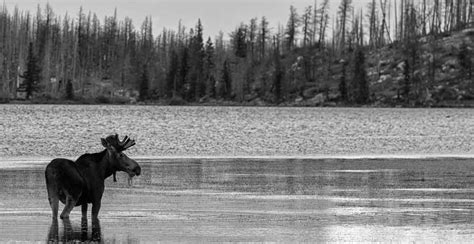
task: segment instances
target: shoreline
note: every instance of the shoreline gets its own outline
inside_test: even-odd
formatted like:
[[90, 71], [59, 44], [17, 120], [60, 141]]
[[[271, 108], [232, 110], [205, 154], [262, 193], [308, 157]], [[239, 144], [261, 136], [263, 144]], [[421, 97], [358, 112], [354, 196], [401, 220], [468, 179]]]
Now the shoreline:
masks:
[[[226, 162], [240, 160], [267, 161], [296, 160], [432, 160], [441, 159], [454, 160], [459, 159], [463, 160], [474, 159], [474, 154], [373, 154], [371, 155], [356, 154], [352, 155], [307, 155], [267, 156], [252, 156], [248, 155], [234, 156], [224, 156], [226, 155], [213, 156], [186, 155], [180, 156], [130, 156], [139, 162], [152, 161], [157, 161], [161, 162], [166, 161], [178, 161], [187, 162], [197, 160], [215, 161]], [[50, 157], [44, 156], [9, 156], [0, 158], [0, 169], [7, 169], [30, 168], [42, 167], [54, 158], [64, 158], [73, 160], [79, 157], [59, 156]]]
[[474, 108], [474, 103], [470, 102], [462, 103], [458, 102], [446, 101], [430, 105], [412, 105], [400, 103], [395, 104], [377, 103], [361, 104], [339, 103], [328, 103], [312, 106], [310, 105], [293, 103], [289, 102], [277, 104], [272, 103], [254, 104], [247, 102], [226, 101], [224, 102], [190, 102], [183, 104], [175, 105], [165, 101], [150, 101], [134, 103], [113, 103], [115, 102], [106, 103], [67, 101], [60, 100], [56, 101], [40, 101], [40, 102], [16, 100], [12, 100], [1, 104], [8, 105], [66, 105], [105, 105], [128, 106], [154, 106], [161, 107], [159, 106], [186, 107], [253, 107], [299, 108], [376, 108], [409, 108], [418, 109], [416, 108], [433, 109], [470, 109]]

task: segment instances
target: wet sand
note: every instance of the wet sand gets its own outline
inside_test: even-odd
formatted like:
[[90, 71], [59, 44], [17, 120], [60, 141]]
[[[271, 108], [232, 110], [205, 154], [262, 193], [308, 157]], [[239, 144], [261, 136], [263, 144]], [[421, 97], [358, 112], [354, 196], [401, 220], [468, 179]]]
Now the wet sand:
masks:
[[156, 241], [175, 242], [243, 241], [296, 242], [386, 242], [390, 241], [403, 242], [411, 241], [424, 242], [471, 242], [474, 235], [473, 221], [474, 205], [474, 162], [472, 158], [455, 159], [451, 158], [337, 159], [241, 159], [142, 159], [143, 175], [136, 178], [132, 187], [127, 187], [127, 177], [123, 173], [118, 175], [119, 182], [114, 183], [111, 178], [107, 179], [100, 215], [100, 224], [88, 222], [87, 230], [81, 221], [80, 208], [74, 208], [70, 221], [51, 221], [51, 211], [47, 202], [44, 175], [45, 162], [29, 162], [25, 159], [16, 167], [12, 162], [0, 164], [0, 242], [62, 240], [86, 240], [99, 239], [106, 242], [127, 242], [135, 243]]

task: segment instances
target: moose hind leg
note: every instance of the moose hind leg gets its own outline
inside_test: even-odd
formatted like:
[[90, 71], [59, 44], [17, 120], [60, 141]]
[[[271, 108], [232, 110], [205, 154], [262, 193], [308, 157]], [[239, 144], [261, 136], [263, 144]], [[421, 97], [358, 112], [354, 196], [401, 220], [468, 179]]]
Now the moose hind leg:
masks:
[[49, 200], [53, 215], [52, 217], [53, 219], [57, 219], [58, 215], [59, 207], [59, 199], [56, 195], [55, 197], [50, 197]]
[[80, 194], [81, 193], [72, 195], [68, 193], [66, 193], [66, 197], [65, 206], [60, 216], [61, 219], [69, 218], [70, 213], [75, 206], [80, 196]]
[[55, 185], [49, 184], [47, 187], [48, 195], [48, 199], [50, 206], [51, 207], [53, 216], [52, 217], [53, 219], [57, 219], [58, 215], [59, 203], [59, 199], [57, 186], [56, 188]]

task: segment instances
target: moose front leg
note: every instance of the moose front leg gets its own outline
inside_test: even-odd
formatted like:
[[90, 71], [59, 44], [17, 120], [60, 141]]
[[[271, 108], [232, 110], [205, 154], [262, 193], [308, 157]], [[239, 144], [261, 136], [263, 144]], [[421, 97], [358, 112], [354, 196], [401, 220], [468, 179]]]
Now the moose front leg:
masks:
[[87, 219], [87, 213], [88, 207], [87, 203], [83, 203], [85, 204], [82, 204], [81, 208], [82, 216], [83, 219]]
[[83, 204], [82, 207], [82, 211], [81, 228], [81, 241], [83, 241], [83, 242], [87, 240], [88, 233], [88, 229], [87, 212], [87, 204]]
[[101, 201], [100, 200], [95, 202], [92, 205], [92, 219], [94, 220], [98, 219], [98, 214], [100, 210], [101, 205]]

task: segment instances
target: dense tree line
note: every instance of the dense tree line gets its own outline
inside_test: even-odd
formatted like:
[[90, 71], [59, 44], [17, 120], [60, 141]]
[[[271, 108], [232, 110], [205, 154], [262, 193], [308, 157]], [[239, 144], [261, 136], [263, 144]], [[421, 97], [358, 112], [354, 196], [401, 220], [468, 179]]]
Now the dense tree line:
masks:
[[[240, 23], [226, 39], [224, 32], [213, 38], [204, 36], [204, 27], [198, 19], [196, 25], [188, 28], [179, 23], [177, 30], [165, 29], [155, 36], [150, 16], [137, 28], [130, 18], [119, 20], [116, 13], [101, 20], [93, 12], [85, 13], [81, 8], [76, 16], [60, 16], [55, 14], [48, 4], [33, 14], [15, 9], [10, 13], [4, 5], [0, 12], [0, 53], [1, 87], [0, 96], [14, 97], [18, 84], [23, 83], [26, 87], [28, 99], [33, 93], [70, 99], [100, 95], [103, 88], [109, 86], [111, 91], [133, 89], [138, 91], [140, 100], [170, 99], [176, 101], [200, 102], [213, 99], [232, 100], [240, 102], [258, 99], [273, 103], [277, 103], [304, 95], [308, 83], [318, 85], [321, 91], [329, 89], [326, 84], [332, 72], [330, 65], [339, 62], [341, 69], [339, 83], [340, 100], [353, 103], [366, 103], [370, 101], [370, 87], [365, 69], [365, 56], [367, 52], [390, 43], [399, 43], [405, 57], [405, 80], [400, 85], [402, 93], [407, 100], [416, 84], [415, 69], [418, 64], [418, 38], [424, 35], [436, 35], [462, 29], [474, 22], [473, 1], [463, 0], [429, 1], [423, 0], [373, 1], [364, 9], [355, 10], [350, 0], [341, 0], [337, 15], [330, 17], [329, 0], [323, 0], [307, 7], [301, 14], [295, 7], [290, 6], [287, 25], [272, 29], [264, 16]], [[459, 55], [467, 72], [472, 75], [470, 57]]]

